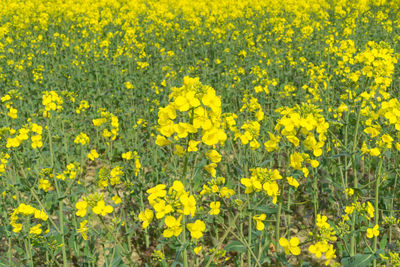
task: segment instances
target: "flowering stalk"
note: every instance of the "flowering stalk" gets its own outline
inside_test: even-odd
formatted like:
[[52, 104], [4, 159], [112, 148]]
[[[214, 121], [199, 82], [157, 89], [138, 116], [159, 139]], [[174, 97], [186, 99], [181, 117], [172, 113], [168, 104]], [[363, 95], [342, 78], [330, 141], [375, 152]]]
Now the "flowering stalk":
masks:
[[[395, 196], [396, 189], [397, 183], [398, 173], [396, 173], [395, 178], [393, 189], [393, 194], [391, 202], [390, 213], [391, 219], [393, 216], [393, 208]], [[392, 223], [390, 223], [389, 228], [389, 243], [392, 243]]]
[[[183, 257], [184, 267], [188, 267], [188, 256], [186, 242], [186, 217], [183, 213], [182, 218], [182, 228], [183, 226], [182, 235], [182, 244], [184, 247], [183, 253]], [[185, 187], [186, 181], [186, 176], [188, 165], [188, 153], [186, 150], [185, 157], [183, 172], [182, 176], [183, 182], [184, 187]], [[189, 136], [188, 140], [188, 144], [189, 144], [190, 138]]]
[[[281, 190], [279, 198], [279, 202], [276, 221], [275, 230], [275, 248], [277, 249], [279, 244], [280, 234], [280, 220], [282, 207], [283, 201], [284, 183], [285, 182], [281, 182]], [[279, 262], [277, 259], [277, 266], [279, 266]]]
[[[358, 189], [358, 181], [357, 170], [355, 160], [355, 153], [357, 145], [359, 125], [360, 122], [361, 108], [360, 108], [357, 113], [356, 127], [353, 141], [353, 145], [351, 153], [351, 157], [353, 169], [354, 181], [354, 189]], [[354, 256], [356, 253], [356, 245], [355, 234], [356, 236], [355, 226], [356, 214], [354, 213], [352, 217], [351, 228], [351, 233], [350, 252], [350, 256]], [[348, 189], [347, 173], [346, 169], [345, 171], [346, 181], [345, 180], [346, 186]], [[348, 120], [347, 119], [346, 125], [348, 124]], [[347, 138], [347, 133], [346, 135], [346, 140]], [[347, 163], [346, 160], [345, 163]], [[344, 165], [347, 166], [347, 164]], [[347, 130], [347, 125], [346, 128]]]
[[[375, 225], [378, 225], [379, 221], [379, 208], [378, 204], [379, 198], [379, 188], [381, 181], [381, 173], [383, 162], [383, 156], [384, 158], [383, 154], [380, 158], [378, 165], [378, 170], [376, 179], [375, 190]], [[375, 234], [373, 244], [373, 251], [376, 252], [377, 250], [377, 237]], [[373, 263], [374, 266], [376, 266], [376, 260], [374, 260]]]
[[[60, 232], [62, 240], [62, 248], [63, 262], [65, 266], [68, 266], [68, 262], [67, 258], [65, 240], [64, 228], [64, 224], [63, 201], [60, 191], [56, 175], [53, 174], [53, 178], [56, 189], [57, 195], [58, 200], [59, 198], [59, 212], [60, 228]], [[51, 164], [51, 166], [52, 170], [54, 167], [54, 160], [52, 142], [52, 137], [50, 127], [50, 119], [48, 119], [47, 122], [47, 126], [49, 142]]]

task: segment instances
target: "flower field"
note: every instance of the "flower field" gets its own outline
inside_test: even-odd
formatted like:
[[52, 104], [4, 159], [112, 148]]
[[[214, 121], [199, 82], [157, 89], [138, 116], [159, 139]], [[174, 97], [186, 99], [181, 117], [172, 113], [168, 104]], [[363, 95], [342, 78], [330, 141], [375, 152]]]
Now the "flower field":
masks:
[[400, 266], [400, 180], [400, 83], [399, 72], [400, 38], [400, 0], [334, 0], [196, 0], [0, 0], [0, 266], [330, 266]]

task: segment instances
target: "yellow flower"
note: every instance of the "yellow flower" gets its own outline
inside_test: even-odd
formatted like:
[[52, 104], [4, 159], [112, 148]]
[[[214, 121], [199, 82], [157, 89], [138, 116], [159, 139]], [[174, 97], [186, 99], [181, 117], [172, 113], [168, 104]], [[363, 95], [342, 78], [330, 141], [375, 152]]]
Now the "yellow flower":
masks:
[[91, 160], [93, 161], [95, 159], [99, 157], [99, 155], [96, 150], [97, 149], [93, 149], [89, 152], [91, 153], [88, 153], [87, 157]]
[[42, 233], [41, 224], [37, 224], [36, 226], [31, 227], [29, 232], [30, 234], [34, 234], [38, 235]]
[[22, 229], [22, 224], [18, 223], [19, 224], [12, 224], [13, 228], [13, 232], [17, 233], [21, 231]]
[[152, 210], [148, 209], [147, 208], [144, 212], [142, 211], [139, 213], [138, 218], [143, 222], [142, 224], [142, 228], [144, 228], [144, 229], [148, 227], [150, 223], [153, 219], [154, 218], [154, 214]]
[[214, 202], [211, 202], [210, 205], [211, 210], [210, 210], [209, 214], [212, 215], [218, 215], [220, 212], [220, 207], [221, 203], [218, 201]]
[[7, 141], [6, 148], [16, 147], [20, 147], [19, 146], [22, 142], [23, 141], [17, 138], [7, 138]]
[[298, 138], [295, 136], [290, 135], [285, 137], [288, 139], [289, 143], [290, 142], [297, 147], [298, 145], [299, 147], [300, 142]]
[[164, 200], [160, 200], [159, 202], [154, 204], [153, 207], [155, 209], [156, 213], [156, 218], [159, 219], [163, 218], [166, 214], [173, 212], [173, 207], [169, 204], [166, 205]]
[[204, 230], [205, 232], [206, 227], [204, 222], [200, 220], [196, 220], [195, 223], [189, 223], [187, 224], [187, 228], [189, 229], [192, 238], [197, 239], [201, 238], [203, 235]]
[[205, 131], [202, 137], [202, 142], [209, 146], [211, 146], [215, 145], [219, 142], [223, 142], [222, 143], [226, 140], [227, 136], [225, 132], [222, 129], [212, 128], [209, 130]]
[[265, 142], [264, 145], [267, 151], [270, 152], [271, 152], [278, 149], [279, 148], [278, 145], [280, 141], [281, 137], [280, 136], [276, 136], [274, 135], [270, 132], [268, 132], [270, 137], [270, 140]]
[[350, 188], [346, 188], [345, 191], [345, 193], [349, 196], [353, 196], [354, 192], [354, 189]]
[[130, 84], [132, 83], [128, 81], [124, 83], [125, 87], [129, 90], [134, 89], [134, 85]]
[[288, 184], [296, 188], [298, 188], [299, 184], [297, 180], [291, 176], [287, 177]]
[[180, 216], [177, 220], [175, 217], [171, 216], [167, 216], [165, 219], [165, 223], [167, 227], [168, 228], [164, 230], [163, 235], [164, 237], [168, 238], [174, 236], [178, 237], [182, 231], [183, 229], [180, 222], [182, 218], [182, 216]]
[[10, 106], [9, 111], [7, 114], [10, 118], [14, 119], [18, 118], [17, 111], [18, 113], [18, 110]]
[[197, 145], [202, 141], [198, 141], [190, 140], [189, 143], [188, 148], [188, 152], [193, 152], [198, 151]]
[[35, 136], [31, 136], [32, 145], [31, 143], [32, 148], [39, 148], [43, 146], [42, 140], [42, 136], [40, 135], [33, 135]]
[[42, 178], [40, 178], [38, 189], [40, 189], [38, 190], [42, 189], [46, 192], [48, 192], [49, 188], [50, 190], [51, 185], [49, 181], [49, 180]]
[[367, 204], [366, 210], [369, 216], [369, 217], [366, 218], [369, 220], [371, 220], [369, 219], [374, 218], [374, 214], [375, 210], [372, 204], [368, 201]]
[[273, 182], [267, 182], [263, 184], [263, 188], [266, 192], [268, 195], [268, 196], [272, 197], [272, 200], [273, 204], [276, 204], [277, 200], [277, 196], [279, 195], [279, 189], [278, 185], [275, 181]]
[[89, 138], [85, 133], [82, 132], [75, 138], [74, 143], [84, 145], [88, 143], [89, 143], [90, 139]]
[[174, 181], [172, 187], [170, 187], [178, 193], [178, 197], [179, 196], [183, 193], [185, 192], [184, 186], [182, 182], [180, 181]]
[[220, 162], [222, 157], [218, 152], [219, 151], [213, 150], [209, 150], [211, 151], [206, 152], [206, 157], [214, 163], [216, 163]]
[[35, 209], [34, 216], [34, 218], [39, 219], [43, 221], [47, 221], [48, 217], [48, 215], [44, 212], [46, 211], [42, 210]]
[[88, 203], [85, 201], [80, 201], [76, 203], [76, 207], [78, 210], [76, 213], [77, 216], [84, 217], [86, 215]]
[[98, 201], [96, 206], [93, 208], [93, 212], [96, 214], [101, 214], [102, 216], [106, 216], [107, 214], [112, 212], [113, 211], [113, 207], [109, 205], [105, 206], [105, 204], [104, 200], [99, 200], [101, 201]]
[[88, 220], [85, 220], [80, 223], [80, 228], [76, 230], [80, 233], [81, 233], [83, 239], [86, 240], [87, 240], [87, 233], [88, 229], [86, 225], [87, 225]]
[[156, 186], [147, 190], [146, 193], [150, 194], [148, 197], [148, 199], [151, 205], [154, 205], [152, 204], [157, 198], [161, 198], [165, 196], [166, 196], [166, 189], [165, 191], [166, 185], [164, 184], [160, 184]]
[[118, 195], [114, 195], [112, 198], [112, 200], [113, 200], [115, 204], [117, 204], [121, 203], [121, 199]]
[[345, 213], [348, 214], [352, 214], [354, 210], [354, 206], [346, 206], [345, 209]]
[[299, 255], [301, 252], [300, 248], [298, 247], [299, 241], [300, 240], [296, 237], [291, 238], [289, 242], [286, 238], [282, 237], [281, 239], [280, 237], [279, 243], [284, 249], [286, 255], [289, 255], [290, 253], [294, 255]]
[[156, 141], [155, 143], [159, 146], [165, 146], [171, 144], [171, 141], [167, 140], [164, 136], [158, 135], [157, 134]]
[[255, 191], [256, 192], [257, 192], [261, 191], [262, 187], [262, 185], [260, 181], [255, 177], [252, 176], [251, 178], [242, 178], [241, 180], [241, 184], [243, 184], [246, 188], [245, 193], [248, 194], [249, 194]]
[[368, 228], [366, 232], [367, 239], [368, 238], [373, 238], [375, 235], [375, 237], [379, 236], [379, 225], [377, 224], [372, 228]]
[[185, 155], [185, 150], [182, 146], [178, 145], [175, 146], [176, 150], [174, 151], [174, 155], [175, 154], [181, 157], [184, 155]]
[[265, 226], [263, 222], [266, 218], [266, 214], [260, 214], [262, 215], [257, 215], [253, 216], [253, 220], [257, 221], [256, 222], [256, 226], [257, 230], [261, 231], [264, 230], [264, 229]]
[[329, 247], [326, 241], [320, 241], [315, 244], [316, 245], [311, 245], [309, 248], [309, 252], [315, 254], [316, 257], [319, 258], [323, 255], [321, 254], [324, 253], [328, 251]]
[[296, 152], [290, 155], [290, 166], [295, 169], [300, 170], [301, 170], [302, 166], [303, 158], [301, 154], [297, 152]]
[[133, 155], [131, 151], [129, 151], [125, 153], [122, 153], [122, 158], [127, 160], [131, 160], [133, 157]]
[[209, 164], [205, 166], [204, 165], [204, 169], [208, 172], [209, 172], [212, 177], [216, 177], [216, 170], [217, 164], [215, 163], [211, 163]]
[[194, 217], [196, 210], [196, 201], [193, 195], [183, 194], [182, 194], [180, 198], [180, 202], [182, 203], [183, 207], [183, 214], [188, 215], [192, 215], [190, 216]]
[[376, 147], [371, 149], [370, 150], [369, 152], [371, 156], [375, 156], [375, 157], [380, 155], [381, 154], [379, 149], [380, 148]]
[[18, 213], [20, 213], [24, 215], [30, 215], [34, 214], [36, 209], [29, 205], [28, 205], [21, 203], [17, 209], [18, 211]]
[[198, 255], [202, 248], [202, 246], [199, 246], [194, 248], [194, 252], [197, 256]]

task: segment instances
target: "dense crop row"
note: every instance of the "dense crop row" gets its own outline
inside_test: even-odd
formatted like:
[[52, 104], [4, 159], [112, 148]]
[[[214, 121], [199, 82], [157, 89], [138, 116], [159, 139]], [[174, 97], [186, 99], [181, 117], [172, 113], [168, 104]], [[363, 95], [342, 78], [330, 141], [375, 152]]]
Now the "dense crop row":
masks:
[[399, 191], [400, 111], [399, 93], [400, 1], [334, 0], [285, 1], [219, 0], [192, 1], [182, 0], [137, 1], [119, 0], [33, 0], [27, 1], [1, 0], [0, 9], [0, 265], [11, 266], [59, 266], [177, 266], [313, 266], [326, 265], [339, 266], [400, 265]]

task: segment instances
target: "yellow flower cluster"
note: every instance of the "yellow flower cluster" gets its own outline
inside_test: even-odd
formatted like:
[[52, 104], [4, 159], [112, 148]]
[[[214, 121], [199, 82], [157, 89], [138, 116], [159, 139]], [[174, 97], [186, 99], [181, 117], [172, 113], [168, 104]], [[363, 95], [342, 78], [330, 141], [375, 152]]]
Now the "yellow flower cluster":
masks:
[[317, 160], [313, 160], [310, 156], [311, 152], [314, 157], [320, 157], [324, 151], [322, 149], [325, 144], [327, 131], [329, 125], [321, 114], [322, 110], [311, 104], [301, 104], [303, 105], [292, 108], [284, 107], [277, 110], [283, 117], [278, 120], [274, 130], [280, 132], [281, 136], [277, 136], [269, 132], [270, 139], [264, 143], [266, 150], [270, 152], [279, 149], [279, 144], [282, 138], [283, 137], [297, 149], [303, 148], [306, 153], [293, 152], [290, 156], [290, 166], [295, 169], [303, 172], [305, 177], [307, 177], [309, 172], [303, 163], [308, 163], [314, 168], [318, 167], [319, 163]]
[[[19, 147], [22, 143], [24, 141], [29, 139], [29, 138], [28, 134], [30, 130], [28, 127], [24, 126], [18, 130], [18, 135], [14, 137], [9, 137], [7, 140], [6, 148], [15, 148]], [[11, 135], [16, 134], [16, 132], [14, 129], [10, 129], [9, 131]]]
[[266, 194], [272, 198], [272, 203], [276, 204], [278, 195], [280, 195], [278, 183], [275, 181], [283, 179], [278, 170], [271, 170], [267, 168], [258, 168], [254, 169], [250, 169], [251, 173], [251, 178], [241, 178], [241, 182], [246, 188], [244, 193], [249, 194], [255, 192], [259, 192], [263, 190]]
[[107, 187], [109, 183], [113, 186], [118, 185], [122, 183], [121, 179], [124, 174], [122, 166], [118, 165], [111, 169], [111, 170], [105, 166], [100, 169], [98, 175], [97, 181], [99, 188], [103, 188]]
[[[363, 142], [361, 149], [362, 155], [380, 156], [383, 151], [391, 149], [393, 146], [400, 151], [400, 144], [399, 140], [400, 136], [400, 102], [395, 98], [390, 98], [390, 95], [381, 92], [387, 99], [377, 104], [379, 105], [374, 104], [371, 100], [380, 96], [371, 91], [370, 93], [364, 92], [360, 95], [363, 99], [362, 103], [364, 106], [361, 111], [361, 115], [365, 116], [365, 121], [361, 121], [365, 127], [363, 131], [369, 136], [368, 140]], [[366, 105], [368, 100], [371, 105]]]
[[225, 178], [223, 177], [218, 177], [210, 180], [207, 184], [203, 184], [203, 188], [201, 192], [200, 191], [200, 195], [205, 195], [213, 197], [217, 196], [221, 198], [231, 198], [234, 194], [235, 196], [235, 191], [225, 186], [224, 187], [225, 182]]
[[32, 135], [31, 137], [32, 145], [31, 143], [32, 148], [40, 148], [43, 146], [42, 139], [42, 133], [43, 129], [42, 126], [39, 125], [35, 123], [33, 123], [30, 125], [32, 133], [36, 133], [36, 135]]
[[349, 222], [350, 220], [350, 216], [355, 211], [360, 215], [364, 217], [368, 220], [370, 220], [374, 218], [374, 214], [375, 210], [373, 205], [368, 201], [363, 203], [362, 203], [358, 201], [351, 205], [345, 207], [345, 213], [342, 217], [342, 221], [345, 222]]
[[[145, 191], [149, 194], [148, 199], [150, 204], [155, 211], [155, 217], [162, 220], [165, 216], [164, 224], [167, 226], [162, 235], [167, 238], [174, 236], [179, 236], [185, 226], [181, 225], [182, 215], [190, 215], [192, 219], [195, 215], [197, 209], [196, 205], [197, 203], [195, 197], [188, 192], [185, 191], [183, 183], [179, 181], [174, 181], [172, 186], [166, 191], [166, 184], [160, 184]], [[204, 222], [200, 220], [197, 220], [193, 223], [188, 223], [186, 226], [191, 233], [192, 238], [197, 239], [201, 237], [206, 228]], [[139, 214], [139, 219], [143, 222], [142, 227], [146, 228], [152, 220], [154, 216], [152, 210], [147, 209]], [[173, 216], [174, 212], [178, 215]]]
[[324, 254], [325, 260], [326, 258], [325, 265], [328, 266], [331, 260], [336, 257], [335, 252], [336, 251], [331, 243], [332, 242], [336, 242], [337, 238], [336, 233], [327, 221], [327, 217], [323, 215], [319, 214], [317, 215], [316, 224], [318, 233], [313, 238], [319, 241], [309, 246], [309, 252], [313, 254], [318, 258], [321, 258]]
[[86, 111], [90, 106], [88, 102], [89, 101], [84, 100], [83, 99], [80, 103], [79, 107], [76, 109], [76, 113], [79, 114], [82, 112]]
[[397, 62], [398, 55], [394, 54], [394, 52], [390, 45], [384, 42], [376, 43], [373, 41], [369, 41], [365, 50], [361, 52], [355, 56], [355, 63], [362, 63], [364, 66], [361, 71], [363, 75], [369, 78], [374, 78], [375, 85], [371, 89], [385, 89], [389, 87], [392, 81], [392, 76], [394, 72], [395, 65]]
[[90, 139], [86, 133], [81, 132], [79, 135], [78, 134], [74, 140], [74, 143], [79, 144], [83, 145], [81, 146], [88, 144], [90, 141]]
[[107, 127], [103, 129], [103, 137], [107, 139], [109, 139], [109, 138], [113, 141], [115, 140], [118, 134], [119, 128], [119, 122], [118, 117], [113, 114], [113, 113], [106, 111], [99, 111], [101, 115], [101, 117], [96, 119], [93, 119], [93, 124], [96, 128], [108, 122], [110, 123], [110, 127], [108, 129]]
[[[219, 143], [223, 144], [227, 137], [222, 127], [221, 110], [221, 100], [216, 94], [213, 88], [201, 84], [198, 78], [185, 77], [183, 86], [179, 88], [172, 88], [172, 92], [169, 96], [170, 103], [165, 107], [159, 109], [158, 116], [159, 131], [161, 135], [157, 136], [156, 144], [160, 146], [168, 145], [173, 140], [178, 140], [186, 137], [191, 134], [201, 133], [201, 140], [196, 141], [191, 138], [192, 143], [191, 150], [194, 151], [197, 144], [201, 142], [209, 146], [217, 145]], [[177, 112], [182, 112], [181, 116], [177, 116]], [[171, 136], [173, 136], [172, 140], [169, 139]]]
[[260, 123], [258, 123], [264, 119], [264, 113], [261, 106], [258, 102], [257, 98], [251, 96], [246, 93], [242, 101], [243, 104], [240, 110], [247, 118], [246, 113], [255, 118], [255, 120], [246, 120], [239, 129], [236, 125], [236, 121], [234, 120], [238, 117], [234, 114], [230, 116], [225, 116], [225, 120], [226, 124], [229, 128], [234, 134], [234, 141], [238, 138], [241, 140], [242, 144], [249, 144], [252, 149], [256, 149], [261, 146], [257, 140], [260, 134]]
[[75, 162], [69, 164], [65, 167], [68, 168], [61, 173], [56, 174], [56, 178], [61, 180], [65, 180], [67, 176], [70, 179], [74, 179], [78, 177], [76, 176], [82, 173], [82, 168], [81, 168], [79, 163]]
[[135, 170], [135, 176], [137, 176], [139, 172], [141, 167], [140, 158], [137, 152], [135, 151], [127, 151], [129, 152], [122, 153], [122, 158], [126, 160], [129, 160], [134, 159], [135, 163], [135, 167], [134, 172]]
[[298, 246], [300, 242], [298, 238], [296, 237], [294, 237], [289, 240], [285, 239], [287, 238], [282, 237], [281, 239], [280, 237], [279, 243], [284, 249], [286, 255], [292, 254], [296, 256], [301, 254], [301, 250]]
[[45, 168], [41, 170], [39, 174], [40, 175], [40, 179], [38, 188], [39, 190], [42, 189], [46, 192], [47, 192], [51, 189], [53, 189], [49, 180], [53, 178], [54, 177], [53, 170], [52, 168]]
[[3, 102], [8, 111], [7, 115], [12, 119], [14, 119], [18, 118], [18, 111], [13, 105], [13, 100], [22, 100], [22, 98], [17, 90], [10, 90], [7, 94], [2, 97], [1, 98], [1, 102]]
[[[21, 231], [23, 227], [23, 223], [18, 223], [19, 215], [28, 216], [33, 215], [33, 218], [38, 220], [47, 221], [48, 217], [48, 216], [45, 211], [41, 210], [39, 210], [29, 205], [28, 205], [21, 203], [17, 208], [12, 211], [10, 218], [10, 224], [13, 228], [13, 232], [17, 233]], [[36, 225], [30, 228], [29, 233], [38, 235], [42, 233], [41, 224], [36, 224]]]
[[62, 110], [63, 99], [54, 91], [45, 91], [43, 92], [42, 101], [42, 105], [44, 106], [43, 117], [50, 117], [50, 111], [54, 111], [58, 112], [58, 111]]
[[83, 198], [83, 200], [78, 201], [75, 205], [75, 206], [77, 210], [76, 215], [80, 217], [82, 217], [86, 216], [86, 215], [90, 206], [94, 214], [100, 215], [104, 217], [105, 216], [110, 213], [113, 212], [113, 207], [110, 205], [106, 205], [104, 199], [103, 194], [99, 195], [96, 193]]
[[0, 152], [0, 174], [5, 172], [10, 156], [8, 153], [6, 153]]

